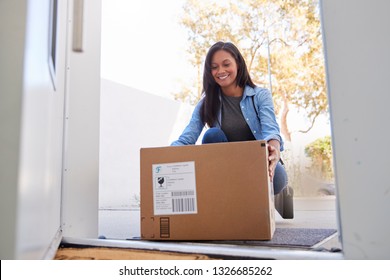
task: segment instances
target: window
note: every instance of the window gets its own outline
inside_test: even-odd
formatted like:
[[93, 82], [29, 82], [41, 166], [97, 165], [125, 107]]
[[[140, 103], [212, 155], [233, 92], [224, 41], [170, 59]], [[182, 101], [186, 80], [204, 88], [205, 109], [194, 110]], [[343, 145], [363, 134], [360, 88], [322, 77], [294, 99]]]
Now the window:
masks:
[[57, 47], [56, 49], [57, 39], [57, 19], [58, 11], [57, 7], [58, 1], [56, 0], [51, 0], [49, 18], [49, 46], [48, 50], [49, 50], [48, 58], [49, 68], [53, 85], [55, 91], [56, 87], [56, 55]]

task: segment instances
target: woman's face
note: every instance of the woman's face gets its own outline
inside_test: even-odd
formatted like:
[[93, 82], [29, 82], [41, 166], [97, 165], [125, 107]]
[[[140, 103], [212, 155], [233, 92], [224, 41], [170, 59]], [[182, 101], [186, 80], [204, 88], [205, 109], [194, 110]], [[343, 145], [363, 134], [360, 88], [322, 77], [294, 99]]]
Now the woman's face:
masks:
[[211, 60], [211, 73], [215, 80], [217, 84], [221, 86], [221, 88], [226, 88], [231, 86], [236, 87], [236, 82], [238, 67], [236, 62], [233, 56], [228, 52], [224, 50], [219, 50], [215, 52]]

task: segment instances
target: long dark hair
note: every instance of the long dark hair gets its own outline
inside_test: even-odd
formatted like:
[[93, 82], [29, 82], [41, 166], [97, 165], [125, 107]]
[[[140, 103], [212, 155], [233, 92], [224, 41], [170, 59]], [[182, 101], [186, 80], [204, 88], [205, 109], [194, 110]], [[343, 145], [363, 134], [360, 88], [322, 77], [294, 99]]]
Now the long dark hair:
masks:
[[220, 86], [215, 82], [214, 78], [211, 73], [211, 64], [213, 56], [216, 52], [220, 50], [224, 50], [230, 53], [236, 61], [238, 68], [236, 81], [236, 85], [243, 88], [248, 85], [254, 88], [255, 86], [251, 79], [244, 59], [237, 47], [233, 44], [229, 42], [217, 42], [210, 48], [206, 56], [204, 67], [203, 80], [203, 92], [204, 98], [203, 103], [201, 109], [201, 113], [202, 121], [210, 127], [212, 127], [217, 120], [218, 116], [218, 112], [220, 108]]

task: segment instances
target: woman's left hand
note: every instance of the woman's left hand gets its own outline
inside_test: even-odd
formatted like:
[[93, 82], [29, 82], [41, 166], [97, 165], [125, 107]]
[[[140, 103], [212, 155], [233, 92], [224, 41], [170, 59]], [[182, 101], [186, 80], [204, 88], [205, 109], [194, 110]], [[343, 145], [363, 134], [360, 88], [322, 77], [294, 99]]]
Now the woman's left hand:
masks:
[[275, 140], [269, 140], [267, 145], [268, 149], [269, 171], [269, 175], [272, 183], [273, 180], [274, 174], [274, 173], [276, 166], [280, 159], [280, 145], [279, 141]]

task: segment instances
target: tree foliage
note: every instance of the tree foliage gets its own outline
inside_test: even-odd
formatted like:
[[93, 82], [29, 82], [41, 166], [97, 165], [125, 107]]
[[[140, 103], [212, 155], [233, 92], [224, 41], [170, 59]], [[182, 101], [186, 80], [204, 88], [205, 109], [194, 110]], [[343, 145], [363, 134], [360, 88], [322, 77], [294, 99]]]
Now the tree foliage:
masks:
[[331, 141], [331, 136], [324, 136], [326, 137], [320, 138], [305, 146], [305, 154], [311, 158], [311, 172], [323, 179], [328, 179], [333, 178], [332, 150]]
[[197, 79], [194, 86], [189, 86], [181, 92], [176, 94], [174, 98], [195, 104], [201, 97], [202, 91], [202, 74], [203, 62], [207, 51], [211, 45], [218, 41], [230, 41], [236, 44], [240, 49], [247, 62], [249, 70], [255, 83], [260, 86], [268, 87], [272, 91], [276, 112], [280, 116], [282, 132], [286, 140], [291, 140], [291, 134], [287, 125], [287, 118], [290, 104], [295, 106], [304, 113], [312, 124], [308, 127], [301, 130], [306, 133], [312, 126], [319, 115], [327, 111], [327, 104], [321, 34], [317, 0], [234, 0], [228, 1], [206, 0], [186, 0], [180, 22], [188, 30], [188, 53], [191, 64], [197, 69]]

